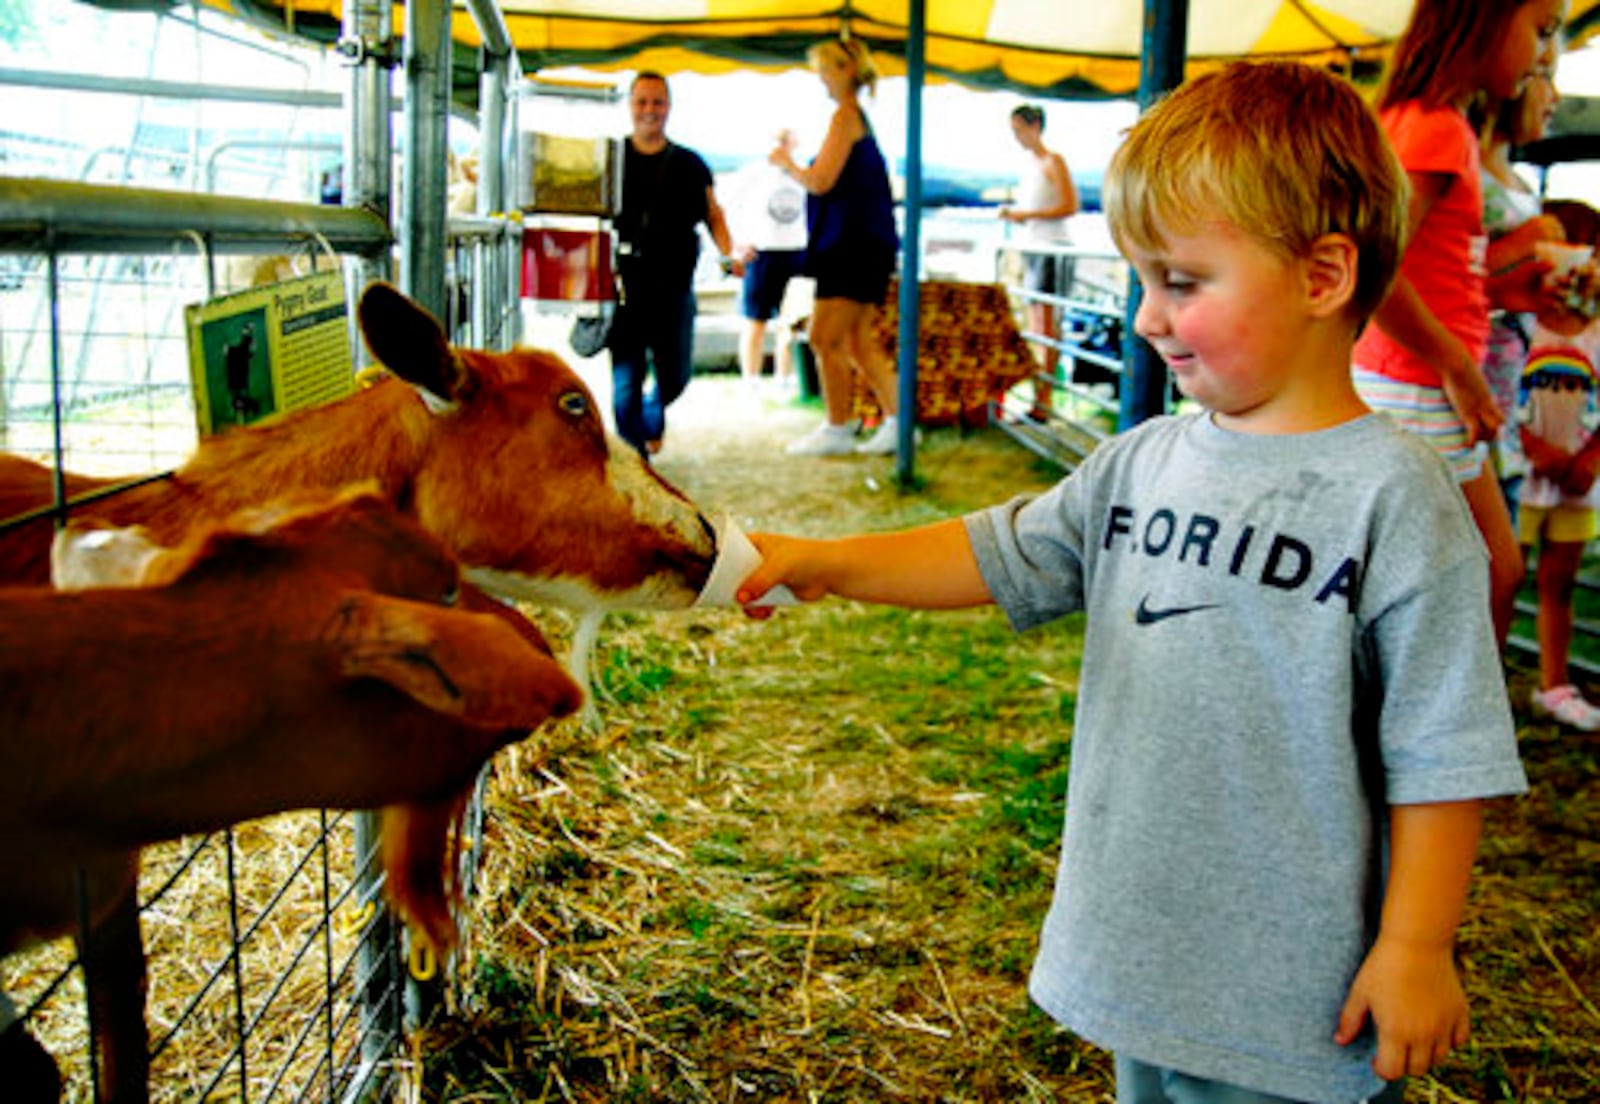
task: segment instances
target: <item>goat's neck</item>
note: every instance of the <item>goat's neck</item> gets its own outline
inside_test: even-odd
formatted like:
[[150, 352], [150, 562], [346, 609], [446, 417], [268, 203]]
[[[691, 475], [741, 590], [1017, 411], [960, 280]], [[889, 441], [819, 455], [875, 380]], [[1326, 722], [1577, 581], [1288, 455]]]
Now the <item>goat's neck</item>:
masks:
[[158, 539], [179, 536], [202, 518], [221, 518], [237, 510], [258, 505], [266, 498], [311, 488], [333, 488], [360, 481], [375, 481], [384, 495], [402, 507], [421, 458], [431, 418], [410, 386], [394, 380], [340, 402], [292, 414], [283, 419], [208, 440], [170, 482], [143, 489], [143, 503], [126, 507], [126, 515], [152, 529]]

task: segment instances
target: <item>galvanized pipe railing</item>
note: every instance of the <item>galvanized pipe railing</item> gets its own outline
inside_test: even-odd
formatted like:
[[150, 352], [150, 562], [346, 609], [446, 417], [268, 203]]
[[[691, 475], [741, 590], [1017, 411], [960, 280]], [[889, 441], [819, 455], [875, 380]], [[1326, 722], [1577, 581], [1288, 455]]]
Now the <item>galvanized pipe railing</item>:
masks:
[[113, 253], [148, 253], [195, 246], [195, 234], [215, 253], [268, 253], [285, 251], [308, 240], [325, 240], [333, 250], [371, 256], [389, 250], [394, 240], [387, 223], [374, 213], [360, 208], [286, 202], [31, 178], [0, 178], [0, 252]]

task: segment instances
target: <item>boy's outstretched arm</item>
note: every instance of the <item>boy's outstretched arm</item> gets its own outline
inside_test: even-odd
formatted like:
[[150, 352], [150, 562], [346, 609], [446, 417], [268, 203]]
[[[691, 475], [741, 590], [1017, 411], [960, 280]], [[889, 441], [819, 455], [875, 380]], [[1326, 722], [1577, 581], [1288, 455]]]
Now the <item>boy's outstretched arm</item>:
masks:
[[737, 600], [758, 617], [764, 608], [748, 606], [773, 586], [784, 583], [800, 600], [813, 601], [831, 594], [859, 601], [928, 609], [955, 609], [990, 603], [993, 599], [981, 575], [962, 519], [958, 518], [897, 532], [818, 540], [755, 532], [750, 536], [764, 560], [738, 587]]
[[1387, 1080], [1422, 1074], [1443, 1060], [1452, 1048], [1464, 1044], [1470, 1031], [1467, 1005], [1454, 962], [1454, 938], [1464, 907], [1481, 826], [1481, 810], [1478, 801], [1394, 806], [1391, 810], [1391, 864], [1379, 934], [1353, 981], [1334, 1038], [1341, 1046], [1352, 1042], [1370, 1015], [1379, 1039], [1373, 1070]]

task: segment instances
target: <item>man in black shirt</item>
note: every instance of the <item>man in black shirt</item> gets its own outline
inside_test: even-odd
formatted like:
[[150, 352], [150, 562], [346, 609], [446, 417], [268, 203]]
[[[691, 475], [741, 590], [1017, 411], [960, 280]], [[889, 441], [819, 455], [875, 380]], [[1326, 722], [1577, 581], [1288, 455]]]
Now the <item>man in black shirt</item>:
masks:
[[669, 141], [664, 131], [670, 110], [670, 93], [664, 76], [647, 70], [634, 77], [628, 102], [634, 127], [625, 148], [622, 206], [615, 223], [619, 241], [618, 269], [623, 300], [612, 332], [613, 398], [617, 432], [645, 456], [660, 450], [665, 430], [665, 408], [685, 390], [692, 371], [693, 328], [696, 306], [692, 283], [699, 250], [698, 224], [703, 222], [731, 270], [738, 271], [738, 262], [727, 260], [732, 244], [722, 209], [716, 200], [712, 176], [704, 160], [694, 151]]

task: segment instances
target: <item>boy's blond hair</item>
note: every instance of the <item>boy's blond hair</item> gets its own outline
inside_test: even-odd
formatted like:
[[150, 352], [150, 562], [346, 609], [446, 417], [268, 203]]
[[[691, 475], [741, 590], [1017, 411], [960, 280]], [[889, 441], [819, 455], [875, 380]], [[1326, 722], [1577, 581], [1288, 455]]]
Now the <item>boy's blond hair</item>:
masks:
[[1239, 63], [1188, 81], [1144, 114], [1113, 156], [1105, 178], [1103, 202], [1112, 234], [1119, 247], [1155, 251], [1163, 245], [1163, 232], [1191, 234], [1219, 221], [1234, 225], [1286, 258], [1306, 257], [1316, 239], [1333, 232], [1349, 236], [1358, 249], [1358, 274], [1350, 309], [1359, 323], [1367, 319], [1386, 297], [1404, 250], [1408, 221], [1408, 186], [1405, 174], [1368, 105], [1346, 80], [1294, 62]]

